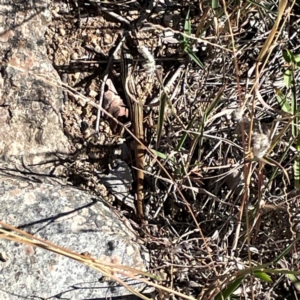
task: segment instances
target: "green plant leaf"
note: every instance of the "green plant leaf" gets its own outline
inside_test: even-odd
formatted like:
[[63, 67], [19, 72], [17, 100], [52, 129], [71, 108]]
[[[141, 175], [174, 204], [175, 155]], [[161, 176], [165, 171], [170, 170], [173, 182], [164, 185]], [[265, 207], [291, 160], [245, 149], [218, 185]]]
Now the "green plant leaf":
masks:
[[290, 104], [288, 103], [287, 99], [281, 90], [277, 88], [275, 88], [275, 91], [277, 99], [280, 105], [282, 110], [287, 113], [292, 113], [292, 109]]
[[299, 293], [300, 289], [300, 282], [297, 277], [293, 274], [288, 274], [286, 275], [289, 280], [293, 283]]
[[244, 280], [245, 276], [243, 276], [236, 279], [236, 280], [229, 284], [227, 288], [220, 292], [215, 298], [215, 300], [220, 300], [227, 299], [239, 286], [243, 280]]
[[285, 61], [290, 64], [290, 63], [294, 63], [295, 61], [293, 54], [287, 49], [283, 49], [282, 54]]
[[264, 272], [260, 271], [256, 271], [252, 274], [256, 277], [266, 282], [271, 283], [272, 281], [271, 277], [269, 275]]
[[300, 54], [296, 54], [298, 55], [294, 55], [294, 58], [296, 67], [300, 67]]
[[284, 80], [285, 84], [288, 88], [291, 87], [292, 83], [292, 71], [291, 69], [287, 69], [286, 71], [285, 69], [284, 76]]
[[152, 153], [157, 156], [163, 159], [167, 159], [167, 155], [166, 155], [163, 153], [153, 149], [151, 149]]

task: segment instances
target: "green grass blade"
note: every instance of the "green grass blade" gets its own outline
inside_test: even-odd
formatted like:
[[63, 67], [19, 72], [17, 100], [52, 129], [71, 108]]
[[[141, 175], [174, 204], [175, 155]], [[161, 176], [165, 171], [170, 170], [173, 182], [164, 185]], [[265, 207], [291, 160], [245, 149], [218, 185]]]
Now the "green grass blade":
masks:
[[300, 292], [300, 282], [297, 277], [293, 274], [286, 274], [287, 278], [293, 283], [298, 292]]
[[[185, 131], [181, 138], [177, 146], [176, 147], [176, 151], [180, 151], [188, 135], [188, 133], [186, 132]], [[195, 115], [189, 123], [186, 129], [188, 131], [193, 125], [195, 120]]]
[[186, 35], [190, 36], [192, 34], [192, 30], [190, 18], [190, 9], [189, 9], [185, 18], [184, 28], [184, 32], [185, 36], [183, 36], [181, 43], [185, 53], [189, 55], [189, 56], [200, 68], [204, 69], [204, 65], [192, 50], [192, 43], [191, 39], [186, 36]]
[[220, 1], [216, 0], [212, 0], [212, 9], [215, 10], [218, 8], [218, 2]]
[[295, 188], [299, 188], [300, 186], [300, 135], [298, 134], [296, 147], [297, 151], [297, 155], [294, 162], [293, 166], [294, 176], [294, 186]]
[[[287, 49], [283, 51], [283, 56], [286, 62], [290, 64], [290, 67], [285, 71], [284, 76], [284, 80], [287, 87], [291, 89], [291, 109], [292, 113], [295, 117], [292, 126], [292, 136], [297, 138], [296, 146], [297, 152], [296, 158], [293, 165], [294, 181], [294, 188], [300, 188], [300, 138], [298, 132], [298, 124], [300, 119], [297, 115], [298, 111], [297, 97], [296, 92], [296, 87], [294, 70], [297, 66], [296, 60], [294, 55]], [[298, 61], [298, 56], [297, 59]]]
[[290, 179], [287, 172], [284, 168], [283, 166], [282, 166], [276, 161], [270, 157], [268, 157], [264, 156], [262, 160], [263, 161], [266, 163], [267, 163], [271, 165], [279, 167], [282, 171], [286, 178], [289, 184], [290, 184]]
[[225, 86], [223, 86], [219, 91], [215, 98], [213, 100], [205, 110], [205, 111], [202, 118], [201, 124], [200, 124], [198, 132], [200, 133], [200, 136], [198, 137], [194, 135], [197, 140], [198, 140], [199, 150], [198, 156], [199, 162], [201, 159], [201, 155], [200, 153], [202, 148], [203, 142], [203, 134], [207, 119], [214, 110], [218, 104], [220, 100], [222, 95], [225, 88]]
[[243, 276], [236, 279], [236, 280], [229, 284], [227, 288], [220, 292], [215, 298], [215, 300], [220, 300], [227, 299], [240, 285], [243, 280], [244, 280], [245, 276]]
[[288, 254], [296, 242], [298, 242], [298, 241], [300, 237], [298, 237], [287, 247], [285, 248], [287, 249], [284, 249], [271, 263], [271, 264], [275, 264], [279, 262], [284, 256]]
[[167, 95], [164, 91], [161, 96], [159, 110], [158, 121], [157, 132], [157, 136], [156, 147], [158, 150], [160, 142], [162, 133], [162, 131], [164, 120], [165, 109], [168, 96]]
[[294, 181], [294, 188], [296, 188], [296, 189], [300, 187], [300, 160], [299, 153], [298, 153], [293, 165]]
[[[189, 8], [185, 19], [184, 27], [184, 31], [185, 35], [191, 35], [191, 27], [190, 14], [190, 10]], [[185, 36], [184, 35], [183, 40], [185, 43], [189, 43], [190, 41], [191, 40], [187, 37]]]
[[208, 106], [205, 110], [203, 115], [201, 123], [198, 131], [200, 134], [199, 136], [195, 134], [194, 133], [195, 141], [197, 140], [199, 146], [198, 159], [200, 162], [201, 158], [201, 151], [203, 144], [203, 137], [204, 129], [206, 125], [207, 121], [207, 119], [214, 110], [218, 104], [220, 100], [222, 95], [225, 88], [225, 86], [223, 86], [219, 91], [215, 98], [213, 100]]
[[299, 154], [300, 152], [300, 135], [299, 133], [297, 140], [296, 148]]
[[291, 73], [291, 81], [292, 79], [291, 86], [291, 103], [292, 113], [295, 117], [294, 124], [293, 122], [292, 129], [292, 133], [294, 137], [298, 136], [298, 128], [299, 116], [297, 116], [298, 108], [296, 92], [296, 87], [294, 75], [294, 71], [292, 68]]
[[163, 159], [167, 159], [167, 155], [163, 153], [153, 149], [151, 149], [151, 152], [155, 155]]
[[287, 69], [286, 71], [285, 69], [284, 76], [284, 80], [285, 84], [288, 88], [291, 87], [292, 83], [292, 71], [291, 69]]
[[215, 108], [219, 102], [221, 97], [223, 94], [225, 87], [225, 85], [222, 87], [221, 88], [216, 96], [209, 106], [206, 109], [204, 115], [205, 120], [206, 120]]
[[185, 51], [189, 56], [200, 68], [204, 69], [204, 65], [203, 64], [193, 51], [189, 48], [191, 47], [187, 47], [185, 50]]
[[272, 281], [271, 277], [267, 274], [264, 272], [260, 271], [256, 271], [252, 273], [254, 274], [253, 275], [258, 278], [266, 282], [271, 283]]
[[[292, 139], [289, 144], [286, 148], [279, 161], [278, 162], [281, 166], [281, 164], [286, 157], [290, 150], [290, 146], [292, 145], [293, 141]], [[269, 179], [268, 183], [269, 187], [271, 185], [273, 181], [276, 176], [279, 169], [279, 167], [276, 167], [272, 173]]]

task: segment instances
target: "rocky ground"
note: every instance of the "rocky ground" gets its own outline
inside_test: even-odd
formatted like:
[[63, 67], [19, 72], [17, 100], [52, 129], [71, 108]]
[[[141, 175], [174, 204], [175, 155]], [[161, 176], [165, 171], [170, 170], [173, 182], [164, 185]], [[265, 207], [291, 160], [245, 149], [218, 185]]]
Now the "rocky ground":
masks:
[[[299, 289], [297, 277], [283, 274], [281, 268], [294, 271], [299, 269], [299, 253], [297, 243], [288, 248], [298, 235], [298, 184], [296, 164], [299, 154], [297, 123], [299, 84], [298, 58], [299, 30], [299, 3], [288, 3], [282, 15], [273, 1], [227, 3], [219, 1], [192, 1], [69, 1], [50, 1], [51, 20], [45, 33], [47, 55], [60, 78], [49, 78], [51, 86], [64, 86], [63, 105], [55, 108], [59, 113], [68, 142], [68, 153], [60, 153], [55, 175], [63, 184], [68, 184], [102, 197], [122, 216], [128, 219], [140, 241], [149, 249], [151, 260], [150, 271], [160, 276], [162, 285], [194, 299], [212, 299], [231, 282], [237, 288], [231, 299], [298, 299]], [[134, 59], [134, 83], [139, 97], [144, 103], [144, 136], [142, 141], [147, 149], [145, 157], [144, 201], [147, 227], [142, 226], [136, 215], [134, 199], [137, 185], [135, 166], [133, 124], [126, 100], [126, 88], [122, 82], [121, 53], [117, 48], [123, 40]], [[162, 79], [169, 102], [163, 106], [164, 98], [158, 76], [148, 69], [154, 65]], [[184, 299], [173, 294], [158, 292], [153, 294], [153, 299]], [[263, 56], [267, 39], [277, 23], [277, 33]], [[251, 266], [261, 266], [259, 272], [240, 274]], [[115, 93], [107, 92], [107, 85], [114, 86]], [[290, 104], [290, 108], [283, 104], [283, 98]], [[100, 117], [98, 134], [95, 127]], [[282, 17], [276, 24], [278, 13]], [[289, 56], [287, 49], [296, 56]]]

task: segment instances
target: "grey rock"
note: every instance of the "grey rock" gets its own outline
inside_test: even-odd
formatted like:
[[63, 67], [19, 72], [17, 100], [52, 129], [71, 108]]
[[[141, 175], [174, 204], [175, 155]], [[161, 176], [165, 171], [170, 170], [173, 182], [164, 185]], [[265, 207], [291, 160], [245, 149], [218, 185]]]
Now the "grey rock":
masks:
[[[116, 216], [102, 200], [71, 187], [59, 185], [49, 185], [60, 181], [53, 180], [56, 169], [57, 154], [69, 154], [71, 147], [64, 133], [60, 113], [63, 107], [63, 95], [59, 77], [48, 58], [46, 52], [44, 37], [45, 30], [52, 18], [48, 7], [50, 0], [28, 1], [19, 1], [7, 0], [0, 3], [0, 55], [2, 59], [0, 77], [0, 220], [53, 243], [79, 253], [85, 253], [103, 261], [114, 262], [140, 269], [145, 269], [144, 261], [140, 253], [140, 247], [134, 242], [135, 236]], [[68, 258], [43, 249], [5, 240], [0, 237], [0, 299], [10, 300], [25, 299], [108, 299], [137, 299], [124, 288], [113, 282], [100, 282], [102, 276], [99, 272]], [[128, 284], [140, 291], [145, 285], [130, 280]]]
[[131, 186], [133, 181], [131, 171], [128, 165], [122, 160], [117, 159], [114, 161], [115, 165], [110, 167], [109, 174], [107, 175], [98, 173], [98, 177], [101, 183], [110, 190], [115, 197], [120, 201], [133, 209], [136, 214], [135, 202], [134, 204], [134, 197], [130, 194]]
[[[7, 0], [0, 3], [0, 54], [2, 61], [0, 77], [0, 168], [23, 171], [30, 171], [45, 175], [50, 174], [53, 170], [53, 160], [57, 158], [56, 153], [69, 153], [70, 146], [67, 138], [63, 133], [60, 112], [63, 105], [63, 97], [62, 90], [59, 85], [60, 79], [47, 56], [44, 38], [45, 31], [51, 15], [47, 7], [49, 1], [11, 1]], [[48, 176], [44, 176], [42, 181], [47, 181]]]
[[[140, 270], [145, 270], [145, 265], [140, 253], [140, 246], [134, 242], [135, 236], [111, 211], [102, 200], [94, 197], [72, 187], [54, 186], [43, 184], [31, 183], [14, 178], [0, 177], [0, 187], [1, 203], [0, 220], [19, 228], [24, 231], [81, 254], [86, 253], [105, 262], [112, 262], [136, 268]], [[2, 257], [7, 257], [6, 261], [0, 261], [0, 299], [47, 299], [51, 297], [61, 299], [106, 299], [105, 297], [122, 297], [129, 294], [128, 290], [114, 282], [100, 282], [102, 274], [82, 264], [63, 256], [39, 248], [0, 239], [0, 252]], [[130, 279], [126, 282], [139, 291], [146, 286]]]

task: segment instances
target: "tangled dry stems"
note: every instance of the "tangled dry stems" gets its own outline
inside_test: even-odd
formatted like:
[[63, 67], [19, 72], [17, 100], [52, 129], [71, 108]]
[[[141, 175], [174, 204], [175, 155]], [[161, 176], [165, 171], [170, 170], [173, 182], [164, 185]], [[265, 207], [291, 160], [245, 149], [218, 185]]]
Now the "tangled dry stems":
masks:
[[[165, 15], [155, 14], [147, 19], [148, 33], [141, 32], [139, 38], [152, 52], [163, 58], [172, 57], [175, 63], [162, 62], [166, 83], [173, 74], [177, 74], [168, 90], [172, 105], [166, 107], [164, 114], [163, 132], [158, 149], [156, 143], [157, 128], [149, 126], [145, 147], [148, 151], [146, 173], [147, 177], [146, 197], [149, 234], [141, 238], [150, 251], [152, 260], [151, 271], [162, 278], [162, 285], [196, 299], [212, 299], [232, 281], [237, 278], [238, 271], [269, 262], [280, 254], [297, 234], [297, 229], [292, 220], [298, 209], [298, 195], [290, 196], [286, 193], [293, 189], [293, 161], [297, 155], [296, 145], [290, 142], [291, 135], [286, 125], [289, 121], [277, 112], [281, 110], [276, 97], [276, 88], [287, 94], [283, 78], [283, 70], [286, 66], [281, 51], [286, 48], [297, 54], [299, 41], [299, 6], [289, 3], [277, 32], [275, 42], [270, 44], [268, 56], [257, 79], [255, 71], [257, 60], [274, 25], [278, 10], [272, 1], [262, 1], [258, 4], [249, 1], [241, 2], [240, 7], [233, 2], [220, 5], [219, 10], [212, 10], [210, 1], [205, 1], [199, 6], [197, 2], [174, 1], [173, 7], [167, 7]], [[282, 299], [282, 295], [294, 296], [299, 291], [286, 276], [273, 275], [272, 283], [267, 283], [254, 276], [248, 276], [235, 292], [235, 296], [247, 299]], [[159, 45], [158, 40], [167, 32], [171, 32], [178, 41], [183, 35], [184, 20], [189, 9], [193, 32], [200, 35], [191, 39], [206, 69], [201, 69], [183, 52], [178, 43], [168, 43]], [[74, 127], [76, 122], [66, 122], [71, 119], [85, 119], [94, 125], [96, 111], [87, 104], [79, 105], [74, 96], [66, 107], [65, 116], [66, 130], [76, 145], [79, 138], [85, 141], [85, 136]], [[82, 39], [81, 33], [87, 37], [84, 45], [87, 50], [92, 44], [102, 56], [107, 54], [115, 38], [115, 32], [121, 29], [123, 24], [109, 21], [101, 16], [103, 23], [108, 26], [107, 32], [97, 37], [104, 46], [99, 50], [90, 37], [89, 27], [80, 27], [75, 34], [65, 41], [71, 44], [75, 39]], [[90, 90], [98, 91], [101, 78], [93, 79], [86, 91], [82, 88], [84, 80], [90, 73], [82, 71], [67, 82], [76, 92], [80, 92], [87, 97], [89, 103], [97, 102]], [[123, 8], [110, 6], [105, 11], [117, 12], [125, 20], [140, 14], [134, 10], [137, 3], [130, 1]], [[297, 270], [299, 253], [295, 247], [292, 254], [287, 253], [281, 262], [290, 270]], [[81, 174], [81, 185], [96, 192], [96, 183], [88, 184], [90, 175], [86, 172]], [[167, 291], [158, 290], [156, 299], [181, 299]], [[267, 108], [252, 95], [256, 85], [263, 100], [271, 109]], [[158, 111], [153, 108], [148, 112], [153, 124], [157, 123]], [[172, 23], [164, 19], [172, 18], [167, 9], [175, 9], [179, 13]], [[282, 168], [262, 160], [265, 156], [280, 164]], [[149, 149], [155, 149], [166, 158], [156, 157]], [[164, 9], [160, 2], [155, 2], [157, 12]], [[77, 115], [73, 116], [67, 106], [75, 108]], [[299, 83], [299, 71], [295, 69], [295, 81]], [[52, 25], [60, 27], [62, 23], [58, 20]], [[299, 86], [295, 85], [296, 94], [299, 95]], [[68, 30], [73, 29], [71, 23], [67, 23]], [[70, 180], [74, 179], [70, 166]], [[114, 121], [122, 127], [120, 119]], [[284, 173], [291, 179], [289, 184]]]

